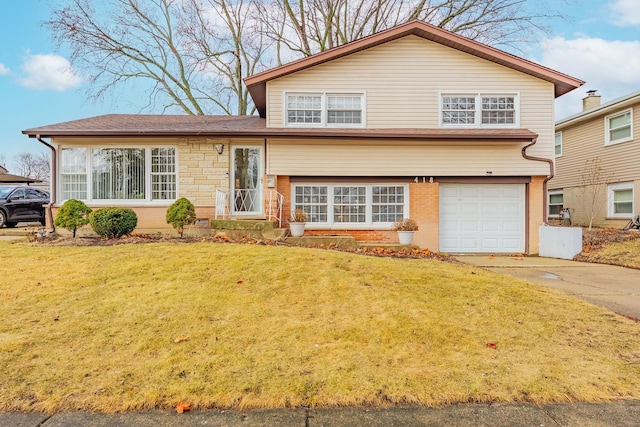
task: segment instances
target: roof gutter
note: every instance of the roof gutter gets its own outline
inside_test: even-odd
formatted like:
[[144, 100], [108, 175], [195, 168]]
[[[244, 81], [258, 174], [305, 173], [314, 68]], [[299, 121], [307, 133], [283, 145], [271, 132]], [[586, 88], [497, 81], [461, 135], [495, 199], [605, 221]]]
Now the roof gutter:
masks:
[[526, 150], [530, 147], [536, 144], [539, 137], [535, 136], [530, 144], [523, 147], [521, 152], [523, 157], [527, 160], [538, 161], [548, 163], [550, 167], [550, 172], [543, 182], [543, 204], [544, 208], [543, 215], [543, 223], [547, 225], [547, 189], [548, 183], [554, 176], [554, 161], [551, 159], [531, 156], [526, 153]]
[[57, 153], [55, 147], [43, 140], [39, 134], [35, 136], [39, 142], [50, 148], [51, 152], [51, 189], [50, 195], [51, 195], [49, 204], [46, 205], [46, 209], [50, 225], [50, 229], [49, 232], [51, 233], [55, 232], [55, 228], [52, 210], [52, 206], [55, 204], [57, 195], [56, 192], [57, 185], [56, 181], [57, 171], [56, 163]]

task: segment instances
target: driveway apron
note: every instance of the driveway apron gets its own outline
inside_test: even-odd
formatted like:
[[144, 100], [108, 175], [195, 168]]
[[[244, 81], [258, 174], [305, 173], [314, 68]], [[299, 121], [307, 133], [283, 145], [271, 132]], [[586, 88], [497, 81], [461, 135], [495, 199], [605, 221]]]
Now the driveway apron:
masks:
[[479, 255], [465, 255], [456, 257], [459, 261], [487, 269], [502, 274], [518, 278], [532, 283], [549, 287], [579, 298], [596, 305], [608, 308], [620, 314], [640, 320], [640, 270], [614, 266], [540, 257], [519, 257]]

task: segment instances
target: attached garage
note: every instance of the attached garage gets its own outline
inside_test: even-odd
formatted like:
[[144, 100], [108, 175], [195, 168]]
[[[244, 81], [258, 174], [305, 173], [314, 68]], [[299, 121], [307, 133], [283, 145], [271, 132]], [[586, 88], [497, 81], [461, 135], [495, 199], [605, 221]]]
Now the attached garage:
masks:
[[525, 249], [525, 184], [475, 184], [441, 183], [439, 189], [439, 248], [440, 252], [461, 253], [523, 253]]

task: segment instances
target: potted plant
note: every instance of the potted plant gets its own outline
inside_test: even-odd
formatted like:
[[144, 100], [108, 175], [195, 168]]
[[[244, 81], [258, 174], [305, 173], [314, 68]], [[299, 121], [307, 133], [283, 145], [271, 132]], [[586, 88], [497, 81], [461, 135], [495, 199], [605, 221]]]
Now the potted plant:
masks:
[[403, 218], [395, 221], [393, 225], [393, 230], [396, 230], [398, 234], [398, 240], [401, 245], [411, 245], [413, 238], [414, 232], [418, 230], [418, 226], [416, 222], [409, 218]]
[[293, 237], [299, 237], [303, 236], [306, 223], [307, 219], [307, 214], [301, 209], [295, 209], [292, 213], [289, 226], [290, 226], [290, 232]]

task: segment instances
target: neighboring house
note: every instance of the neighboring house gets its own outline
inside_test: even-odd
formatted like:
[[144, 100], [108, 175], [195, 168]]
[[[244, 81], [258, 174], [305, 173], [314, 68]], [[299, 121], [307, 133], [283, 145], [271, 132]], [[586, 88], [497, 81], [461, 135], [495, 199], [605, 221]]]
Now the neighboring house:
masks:
[[4, 167], [0, 166], [0, 184], [26, 184], [39, 183], [42, 181], [35, 179], [31, 178], [17, 175], [9, 174]]
[[640, 213], [640, 91], [630, 94], [601, 105], [599, 95], [590, 90], [583, 100], [583, 111], [579, 113], [556, 122], [556, 163], [555, 176], [549, 183], [549, 218], [553, 219], [558, 217], [562, 208], [569, 208], [573, 224], [588, 225], [593, 215], [593, 226], [623, 228], [634, 215]]
[[55, 149], [54, 196], [56, 207], [69, 198], [83, 199], [92, 207], [118, 205], [134, 207], [139, 217], [139, 227], [168, 227], [164, 222], [166, 208], [178, 197], [187, 197], [196, 205], [198, 218], [213, 218], [217, 209], [237, 218], [264, 218], [273, 201], [283, 200], [285, 219], [294, 208], [303, 208], [309, 215], [306, 234], [351, 234], [359, 240], [395, 242], [397, 238], [391, 224], [398, 218], [411, 217], [420, 224], [413, 243], [440, 252], [538, 253], [538, 228], [546, 219], [546, 183], [554, 166], [553, 99], [582, 85], [582, 81], [422, 22], [414, 21], [368, 37], [249, 77], [245, 80], [260, 117], [108, 115], [25, 130], [25, 134], [49, 144]]

